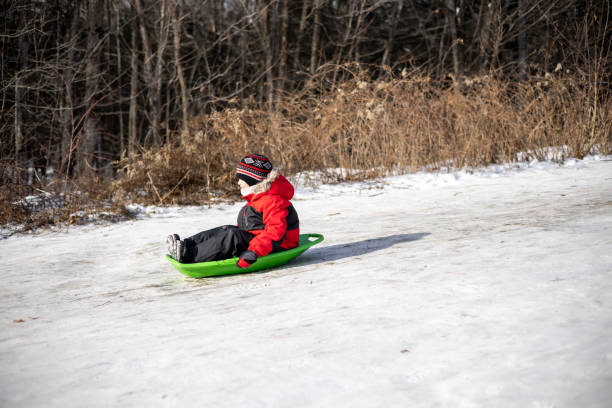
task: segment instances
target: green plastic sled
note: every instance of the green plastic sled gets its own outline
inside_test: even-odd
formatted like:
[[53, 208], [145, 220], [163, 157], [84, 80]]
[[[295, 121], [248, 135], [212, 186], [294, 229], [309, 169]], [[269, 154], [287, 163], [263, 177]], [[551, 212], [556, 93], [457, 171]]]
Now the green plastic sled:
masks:
[[298, 247], [285, 251], [273, 253], [260, 258], [252, 265], [245, 269], [239, 268], [236, 264], [238, 258], [236, 257], [219, 261], [214, 261], [198, 263], [181, 263], [175, 260], [169, 255], [164, 256], [180, 273], [195, 278], [199, 278], [233, 274], [246, 273], [276, 267], [284, 264], [292, 260], [300, 255], [312, 246], [322, 242], [324, 238], [322, 234], [301, 234]]

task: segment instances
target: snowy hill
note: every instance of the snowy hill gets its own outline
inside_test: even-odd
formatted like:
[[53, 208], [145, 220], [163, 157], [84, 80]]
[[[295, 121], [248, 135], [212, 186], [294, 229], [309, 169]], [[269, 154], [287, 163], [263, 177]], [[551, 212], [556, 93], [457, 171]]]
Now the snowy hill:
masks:
[[442, 175], [427, 173], [387, 178], [378, 182], [299, 188], [294, 204], [300, 215], [302, 231], [323, 233], [327, 239], [287, 266], [259, 273], [198, 280], [182, 277], [163, 259], [165, 235], [174, 232], [186, 236], [217, 225], [234, 223], [239, 204], [215, 207], [160, 209], [135, 221], [13, 237], [0, 241], [2, 280], [0, 288], [0, 407], [162, 406], [244, 407], [577, 407], [610, 407], [612, 396], [612, 160], [596, 157], [559, 166], [539, 162], [513, 170], [495, 167], [471, 174], [464, 172]]

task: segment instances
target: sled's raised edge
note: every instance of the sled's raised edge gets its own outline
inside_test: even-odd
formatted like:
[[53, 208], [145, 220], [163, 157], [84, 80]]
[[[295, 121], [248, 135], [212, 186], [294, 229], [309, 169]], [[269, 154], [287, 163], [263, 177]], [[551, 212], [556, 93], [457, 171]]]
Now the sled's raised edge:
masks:
[[325, 240], [322, 234], [301, 234], [298, 247], [285, 251], [273, 253], [260, 258], [252, 265], [245, 269], [239, 268], [236, 264], [238, 258], [236, 257], [219, 261], [214, 261], [198, 263], [181, 263], [173, 259], [170, 255], [164, 256], [172, 265], [176, 269], [183, 274], [195, 278], [199, 278], [226, 275], [251, 272], [276, 267], [285, 264], [300, 255], [309, 248]]

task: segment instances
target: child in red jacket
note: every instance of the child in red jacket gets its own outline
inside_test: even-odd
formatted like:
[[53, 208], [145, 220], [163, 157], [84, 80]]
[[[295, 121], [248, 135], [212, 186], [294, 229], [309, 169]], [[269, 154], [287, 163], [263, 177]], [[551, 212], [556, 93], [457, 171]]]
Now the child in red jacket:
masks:
[[238, 215], [237, 225], [227, 225], [204, 231], [183, 240], [176, 233], [167, 237], [168, 251], [173, 258], [183, 263], [214, 261], [239, 256], [237, 265], [242, 268], [246, 268], [256, 261], [258, 257], [296, 247], [299, 243], [299, 221], [297, 213], [290, 201], [294, 193], [294, 189], [290, 182], [274, 168], [267, 157], [257, 154], [244, 156], [237, 167], [236, 173], [242, 196], [247, 202]]

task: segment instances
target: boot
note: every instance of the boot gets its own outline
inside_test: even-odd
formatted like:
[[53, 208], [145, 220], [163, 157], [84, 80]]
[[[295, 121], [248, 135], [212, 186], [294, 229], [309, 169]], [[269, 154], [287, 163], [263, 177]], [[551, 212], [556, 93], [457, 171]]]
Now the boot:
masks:
[[179, 252], [177, 251], [178, 247], [177, 243], [181, 242], [178, 234], [172, 234], [167, 237], [166, 243], [167, 241], [167, 247], [169, 255], [174, 259], [180, 262], [179, 257]]
[[176, 243], [176, 252], [177, 258], [174, 258], [179, 262], [183, 262], [185, 257], [185, 250], [186, 248], [185, 241], [181, 240], [177, 240]]

